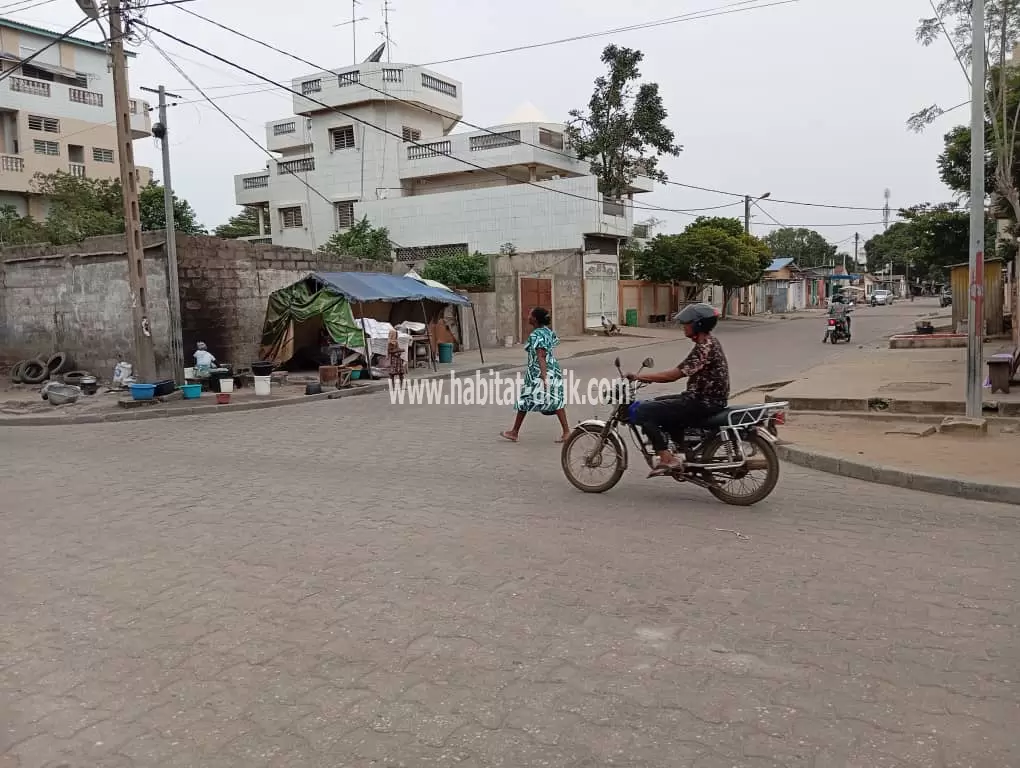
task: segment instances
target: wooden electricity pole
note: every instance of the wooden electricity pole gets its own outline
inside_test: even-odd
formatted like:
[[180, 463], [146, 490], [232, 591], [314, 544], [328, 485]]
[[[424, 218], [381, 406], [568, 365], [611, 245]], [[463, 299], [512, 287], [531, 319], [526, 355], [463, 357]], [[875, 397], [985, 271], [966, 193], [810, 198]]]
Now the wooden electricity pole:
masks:
[[117, 138], [119, 147], [120, 175], [124, 208], [125, 237], [135, 346], [133, 372], [138, 382], [151, 383], [156, 381], [155, 354], [148, 305], [148, 297], [141, 232], [136, 169], [134, 160], [131, 133], [129, 100], [121, 0], [108, 0], [111, 51]]

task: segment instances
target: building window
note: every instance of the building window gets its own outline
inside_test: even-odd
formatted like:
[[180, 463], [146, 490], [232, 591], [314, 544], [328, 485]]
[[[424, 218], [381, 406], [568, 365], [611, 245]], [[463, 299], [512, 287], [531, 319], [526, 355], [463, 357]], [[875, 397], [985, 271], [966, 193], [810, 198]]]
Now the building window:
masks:
[[418, 142], [421, 138], [421, 130], [403, 125], [402, 130], [402, 137], [404, 142]]
[[297, 132], [296, 131], [296, 121], [289, 121], [291, 122], [276, 124], [273, 128], [273, 132], [274, 136], [278, 136]]
[[60, 122], [58, 119], [32, 115], [28, 115], [28, 126], [30, 130], [41, 131], [53, 133], [60, 133]]
[[29, 64], [23, 64], [21, 68], [24, 76], [29, 78], [51, 82], [55, 82], [55, 76], [50, 72], [38, 68]]
[[300, 228], [303, 227], [302, 212], [299, 206], [283, 208], [279, 209], [281, 224], [282, 229]]
[[112, 149], [94, 148], [92, 152], [94, 162], [107, 163], [114, 163], [114, 152]]
[[316, 80], [305, 81], [301, 83], [301, 91], [303, 95], [322, 91], [321, 79], [314, 79]]
[[59, 146], [58, 142], [39, 140], [34, 140], [34, 153], [53, 156], [59, 156]]
[[330, 145], [333, 151], [355, 148], [355, 135], [353, 126], [345, 126], [343, 127], [330, 129]]
[[75, 77], [72, 79], [73, 85], [74, 84], [81, 88], [88, 88], [89, 82], [89, 76], [84, 73], [76, 73]]
[[314, 158], [309, 157], [290, 161], [278, 162], [278, 175], [315, 171], [315, 163]]
[[354, 225], [354, 207], [355, 201], [342, 201], [334, 204], [336, 216], [336, 227], [338, 231], [349, 229]]
[[564, 138], [562, 133], [551, 131], [540, 127], [539, 132], [539, 144], [557, 150], [562, 150], [564, 147]]

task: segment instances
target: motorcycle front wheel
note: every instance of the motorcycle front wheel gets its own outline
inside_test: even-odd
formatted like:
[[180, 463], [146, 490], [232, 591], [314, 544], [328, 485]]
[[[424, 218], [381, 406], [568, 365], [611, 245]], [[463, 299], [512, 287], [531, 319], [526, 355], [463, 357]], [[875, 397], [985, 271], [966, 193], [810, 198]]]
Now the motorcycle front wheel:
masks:
[[[766, 439], [755, 433], [743, 436], [744, 449], [748, 456], [748, 468], [735, 471], [724, 471], [713, 473], [714, 479], [722, 484], [707, 489], [717, 499], [727, 504], [737, 506], [751, 506], [762, 501], [772, 493], [778, 482], [780, 471], [780, 463], [773, 445]], [[700, 454], [702, 463], [727, 461], [729, 456], [728, 443], [720, 437], [715, 435], [704, 446]]]
[[561, 450], [561, 466], [566, 477], [575, 488], [586, 493], [603, 493], [612, 489], [621, 479], [625, 470], [624, 455], [625, 449], [618, 435], [614, 433], [610, 434], [600, 448], [601, 431], [577, 426], [565, 442]]

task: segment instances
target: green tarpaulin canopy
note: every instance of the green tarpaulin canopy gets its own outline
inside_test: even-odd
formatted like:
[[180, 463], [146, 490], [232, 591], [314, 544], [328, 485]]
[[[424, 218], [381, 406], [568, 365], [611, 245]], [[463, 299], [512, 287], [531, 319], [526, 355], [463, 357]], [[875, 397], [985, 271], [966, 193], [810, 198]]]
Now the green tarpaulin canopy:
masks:
[[351, 347], [359, 347], [364, 343], [361, 328], [355, 322], [349, 301], [343, 296], [310, 280], [305, 280], [272, 293], [269, 298], [260, 349], [260, 360], [282, 364], [294, 357], [296, 325], [319, 317], [333, 342]]

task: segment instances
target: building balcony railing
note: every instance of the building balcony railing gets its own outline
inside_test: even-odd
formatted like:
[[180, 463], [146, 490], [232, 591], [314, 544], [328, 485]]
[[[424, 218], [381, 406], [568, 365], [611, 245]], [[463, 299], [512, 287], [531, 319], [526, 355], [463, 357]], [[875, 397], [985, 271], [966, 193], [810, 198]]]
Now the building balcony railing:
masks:
[[451, 141], [446, 140], [417, 146], [413, 145], [408, 147], [408, 159], [412, 160], [447, 155], [451, 152]]
[[20, 155], [0, 154], [0, 172], [7, 173], [24, 173], [24, 160]]
[[382, 78], [384, 82], [393, 83], [399, 83], [403, 82], [403, 70], [394, 68], [384, 68], [382, 71]]
[[51, 97], [51, 87], [49, 82], [31, 79], [23, 77], [11, 76], [10, 81], [10, 88], [12, 91], [45, 97]]
[[520, 129], [501, 133], [488, 133], [470, 137], [469, 142], [469, 147], [470, 151], [481, 151], [517, 145], [521, 143], [521, 133]]
[[267, 174], [263, 176], [255, 176], [245, 177], [242, 181], [242, 185], [243, 189], [248, 190], [261, 188], [265, 188], [269, 186], [269, 175]]
[[90, 106], [103, 107], [104, 103], [104, 99], [103, 94], [82, 89], [70, 87], [68, 90], [68, 95], [71, 102], [83, 104]]
[[437, 91], [453, 98], [457, 98], [457, 88], [455, 84], [450, 83], [428, 74], [422, 73], [422, 87]]
[[86, 167], [84, 163], [77, 163], [71, 162], [69, 165], [69, 174], [75, 177], [82, 178], [86, 178]]

